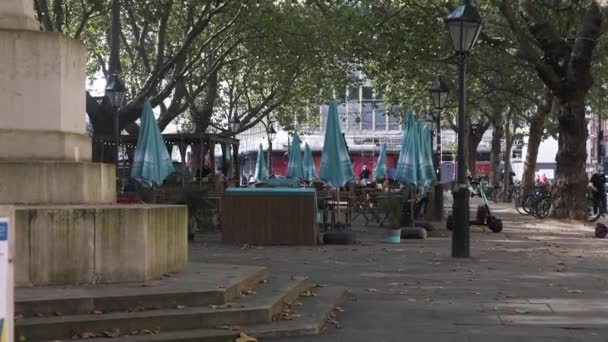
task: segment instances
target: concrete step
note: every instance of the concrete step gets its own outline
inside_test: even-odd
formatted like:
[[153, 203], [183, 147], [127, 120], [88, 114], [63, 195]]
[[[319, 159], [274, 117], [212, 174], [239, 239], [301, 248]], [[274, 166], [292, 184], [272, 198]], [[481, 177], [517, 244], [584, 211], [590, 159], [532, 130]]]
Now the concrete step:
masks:
[[16, 289], [15, 310], [16, 314], [25, 317], [39, 317], [77, 315], [96, 313], [107, 313], [172, 308], [180, 306], [194, 306], [221, 305], [239, 297], [242, 291], [256, 287], [260, 281], [268, 279], [269, 273], [265, 267], [191, 263], [186, 270], [168, 278], [147, 283], [133, 284], [122, 284], [102, 286], [67, 287], [23, 288]]
[[123, 312], [94, 315], [78, 315], [47, 317], [25, 318], [17, 320], [15, 328], [18, 341], [40, 341], [70, 339], [88, 334], [97, 334], [120, 335], [135, 331], [141, 331], [145, 329], [155, 332], [165, 332], [205, 328], [210, 328], [227, 325], [238, 325], [267, 323], [280, 314], [284, 303], [293, 301], [304, 291], [308, 288], [306, 277], [277, 278], [271, 277], [266, 284], [260, 284], [255, 292], [238, 300], [237, 303], [220, 306], [189, 306], [185, 307], [134, 312]]
[[233, 330], [205, 329], [197, 329], [159, 333], [152, 335], [139, 335], [125, 336], [111, 339], [103, 338], [72, 340], [67, 340], [63, 342], [104, 342], [108, 341], [117, 342], [234, 342], [242, 331], [261, 340], [283, 337], [288, 337], [319, 334], [331, 312], [346, 299], [346, 290], [342, 287], [326, 287], [313, 290], [315, 296], [301, 298], [302, 306], [293, 306], [294, 312], [290, 320], [277, 320], [270, 323], [242, 326], [230, 326]]

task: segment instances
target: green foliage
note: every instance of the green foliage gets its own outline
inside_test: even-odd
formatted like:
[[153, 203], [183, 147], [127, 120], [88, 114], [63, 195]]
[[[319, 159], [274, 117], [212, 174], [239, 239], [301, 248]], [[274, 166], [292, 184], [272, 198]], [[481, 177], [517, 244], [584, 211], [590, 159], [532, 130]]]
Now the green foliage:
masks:
[[403, 203], [401, 197], [387, 197], [383, 199], [382, 204], [383, 209], [387, 215], [387, 219], [389, 227], [399, 227], [401, 223], [401, 219], [403, 211]]
[[[245, 130], [271, 114], [283, 127], [289, 127], [296, 121], [302, 122], [306, 116], [318, 121], [316, 107], [342, 93], [347, 85], [361, 82], [356, 75], [359, 70], [372, 80], [385, 103], [397, 104], [423, 114], [429, 110], [428, 86], [436, 74], [444, 74], [451, 83], [451, 96], [444, 111], [444, 127], [453, 124], [457, 107], [456, 94], [457, 67], [443, 19], [459, 2], [439, 0], [278, 1], [268, 0], [219, 1], [203, 0], [176, 1], [172, 0], [122, 0], [120, 57], [131, 98], [150, 97], [160, 109], [162, 126], [180, 116], [185, 130], [205, 130], [209, 125], [218, 130], [227, 130], [230, 117], [239, 116]], [[544, 87], [533, 62], [526, 58], [517, 36], [500, 10], [502, 3], [511, 3], [516, 11], [524, 11], [523, 3], [500, 0], [476, 0], [475, 4], [484, 18], [484, 27], [477, 45], [467, 61], [467, 93], [469, 114], [471, 122], [494, 121], [507, 108], [515, 107], [524, 119], [541, 95]], [[90, 78], [104, 70], [110, 51], [111, 0], [70, 0], [54, 1], [36, 1], [40, 20], [51, 25], [45, 29], [57, 30], [82, 40], [87, 47], [87, 72]], [[558, 35], [564, 37], [570, 35], [590, 5], [590, 1], [529, 0], [525, 1], [550, 20]], [[606, 38], [601, 36], [593, 58], [593, 73], [602, 85], [608, 67]], [[589, 94], [588, 105], [595, 113], [599, 108], [601, 93], [596, 85]], [[516, 25], [523, 30], [533, 49], [540, 53], [538, 45], [527, 31], [526, 23], [518, 17]], [[217, 71], [216, 97], [211, 98], [204, 94], [214, 87], [211, 76]], [[49, 13], [41, 11], [40, 4], [46, 4]]]

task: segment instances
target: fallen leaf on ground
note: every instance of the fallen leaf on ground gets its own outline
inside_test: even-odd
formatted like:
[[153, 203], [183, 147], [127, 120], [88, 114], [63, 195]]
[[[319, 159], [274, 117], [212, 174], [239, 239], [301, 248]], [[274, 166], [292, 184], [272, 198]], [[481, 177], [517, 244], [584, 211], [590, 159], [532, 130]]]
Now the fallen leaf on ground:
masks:
[[300, 297], [309, 297], [316, 296], [316, 294], [311, 290], [309, 289], [305, 291], [301, 293], [300, 292]]
[[83, 334], [82, 332], [81, 338], [84, 339], [88, 339], [97, 337], [97, 335], [95, 333], [91, 332], [84, 332]]
[[140, 333], [142, 335], [152, 335], [157, 334], [161, 330], [158, 328], [153, 330], [147, 329], [142, 329]]
[[257, 339], [254, 338], [244, 333], [240, 333], [240, 335], [236, 340], [235, 342], [257, 342]]
[[103, 334], [105, 337], [114, 338], [119, 337], [120, 333], [120, 330], [116, 328], [113, 329], [108, 331], [104, 331]]
[[256, 291], [252, 289], [248, 289], [241, 291], [241, 295], [244, 296], [252, 295], [256, 294]]

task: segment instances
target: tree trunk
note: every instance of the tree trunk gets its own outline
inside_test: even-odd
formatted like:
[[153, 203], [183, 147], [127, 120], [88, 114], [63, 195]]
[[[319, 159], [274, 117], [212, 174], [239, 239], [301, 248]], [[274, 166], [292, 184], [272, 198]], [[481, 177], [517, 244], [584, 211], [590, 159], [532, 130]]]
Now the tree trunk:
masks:
[[560, 218], [584, 219], [586, 204], [584, 200], [588, 180], [585, 171], [585, 166], [587, 155], [586, 147], [587, 133], [585, 114], [585, 92], [575, 92], [568, 98], [560, 101], [558, 118], [559, 126], [558, 152], [556, 158], [555, 184], [553, 190], [553, 217]]
[[216, 69], [209, 77], [206, 87], [202, 107], [198, 109], [193, 101], [190, 102], [190, 113], [194, 128], [196, 134], [205, 134], [206, 131], [210, 124], [211, 118], [213, 114], [215, 102], [216, 102], [218, 91], [218, 72]]
[[48, 6], [48, 2], [45, 0], [36, 0], [35, 2], [35, 6], [38, 16], [38, 18], [41, 23], [41, 27], [43, 31], [53, 31], [53, 25], [51, 21], [50, 14]]
[[490, 126], [489, 122], [488, 122], [477, 125], [477, 130], [472, 130], [472, 125], [468, 125], [467, 143], [466, 147], [467, 155], [467, 163], [468, 169], [472, 177], [476, 177], [476, 172], [477, 150], [479, 145], [482, 139], [484, 134]]
[[500, 165], [500, 157], [502, 144], [501, 144], [504, 133], [504, 129], [502, 120], [496, 120], [493, 124], [492, 140], [491, 144], [490, 167], [489, 182], [493, 187], [498, 188], [500, 180], [499, 178], [500, 172], [499, 173]]
[[550, 90], [546, 87], [545, 92], [538, 105], [535, 113], [530, 122], [529, 137], [527, 147], [526, 160], [524, 166], [524, 170], [522, 178], [522, 183], [524, 194], [530, 191], [534, 188], [535, 182], [535, 176], [538, 153], [544, 130], [545, 118], [551, 111], [554, 97]]
[[110, 37], [110, 53], [108, 64], [108, 71], [110, 76], [117, 75], [121, 73], [120, 55], [120, 33], [121, 29], [120, 18], [120, 0], [112, 0], [112, 17]]

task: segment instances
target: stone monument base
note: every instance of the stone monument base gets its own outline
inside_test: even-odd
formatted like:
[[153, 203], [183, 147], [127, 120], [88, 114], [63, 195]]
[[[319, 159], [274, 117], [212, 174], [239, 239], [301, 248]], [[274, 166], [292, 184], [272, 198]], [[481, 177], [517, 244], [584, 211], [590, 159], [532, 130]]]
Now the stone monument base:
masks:
[[51, 205], [47, 206], [15, 206], [16, 249], [15, 262], [15, 287], [34, 286], [133, 282], [141, 282], [157, 278], [169, 272], [175, 272], [187, 265], [188, 257], [187, 224], [188, 220], [187, 208], [183, 206], [151, 205]]
[[72, 204], [111, 204], [116, 202], [116, 195], [115, 166], [111, 164], [106, 164], [87, 162], [53, 161], [0, 160], [0, 204], [13, 204], [34, 205], [51, 203]]
[[91, 139], [88, 135], [68, 132], [14, 129], [0, 129], [0, 159], [13, 160], [50, 160], [73, 161], [92, 161]]

